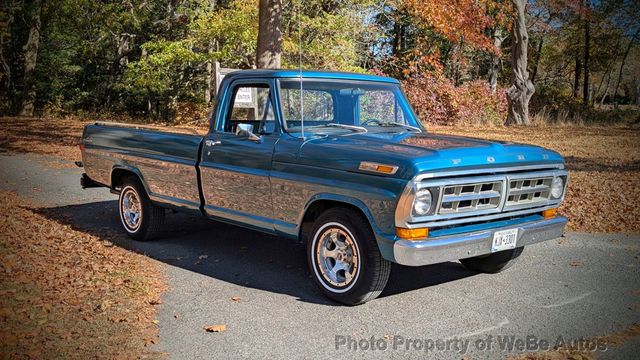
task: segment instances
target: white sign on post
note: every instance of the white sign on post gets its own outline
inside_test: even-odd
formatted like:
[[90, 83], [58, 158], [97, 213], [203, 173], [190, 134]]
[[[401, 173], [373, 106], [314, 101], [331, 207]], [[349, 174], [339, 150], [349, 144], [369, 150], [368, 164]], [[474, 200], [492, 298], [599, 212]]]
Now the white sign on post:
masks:
[[241, 88], [236, 92], [235, 103], [237, 104], [242, 103], [249, 104], [253, 104], [253, 97], [252, 88]]
[[[251, 108], [256, 107], [256, 101], [254, 92], [252, 88], [240, 87], [236, 93], [235, 102], [235, 106], [240, 107], [244, 107]], [[219, 89], [221, 83], [227, 73], [234, 71], [236, 71], [236, 69], [217, 68], [217, 89]]]

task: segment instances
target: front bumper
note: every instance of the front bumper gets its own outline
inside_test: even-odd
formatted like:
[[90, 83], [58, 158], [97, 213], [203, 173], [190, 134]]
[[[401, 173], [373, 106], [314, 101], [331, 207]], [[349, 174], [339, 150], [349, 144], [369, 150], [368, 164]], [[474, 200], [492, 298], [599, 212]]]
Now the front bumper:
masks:
[[493, 237], [494, 232], [509, 229], [518, 228], [518, 238], [516, 244], [517, 248], [560, 237], [568, 220], [564, 217], [559, 216], [551, 219], [545, 219], [532, 222], [498, 228], [435, 238], [416, 241], [401, 239], [394, 242], [393, 251], [395, 261], [400, 264], [410, 266], [420, 266], [450, 261], [483, 255], [491, 253]]

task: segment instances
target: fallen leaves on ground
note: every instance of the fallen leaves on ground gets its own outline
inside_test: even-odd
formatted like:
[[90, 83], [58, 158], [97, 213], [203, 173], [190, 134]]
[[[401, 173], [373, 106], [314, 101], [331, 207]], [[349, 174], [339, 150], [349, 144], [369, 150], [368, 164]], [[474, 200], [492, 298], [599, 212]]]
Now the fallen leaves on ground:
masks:
[[205, 327], [205, 330], [208, 332], [221, 332], [226, 331], [226, 325], [213, 325]]
[[556, 349], [542, 352], [540, 352], [523, 354], [507, 358], [510, 360], [594, 360], [597, 358], [593, 353], [585, 351], [570, 350], [564, 349]]
[[[521, 354], [509, 358], [509, 360], [591, 360], [596, 359], [602, 350], [589, 351], [585, 350], [560, 347], [552, 350]], [[635, 338], [640, 336], [640, 324], [636, 323], [621, 332], [613, 333], [601, 336], [585, 339], [585, 343], [593, 344], [597, 344], [604, 345], [607, 350], [613, 347], [618, 347]]]
[[606, 335], [594, 338], [594, 340], [599, 341], [605, 342], [609, 346], [619, 346], [624, 344], [630, 340], [640, 336], [640, 323], [636, 323], [628, 328], [620, 332], [608, 334]]
[[231, 299], [233, 301], [238, 302], [242, 299], [238, 296], [233, 296]]
[[153, 305], [167, 286], [157, 264], [151, 259], [116, 246], [105, 246], [103, 239], [73, 229], [50, 219], [33, 210], [36, 206], [12, 193], [0, 192], [3, 199], [0, 209], [0, 292], [0, 358], [134, 358], [157, 355], [148, 352], [144, 347], [157, 341], [157, 327], [153, 322], [156, 313]]

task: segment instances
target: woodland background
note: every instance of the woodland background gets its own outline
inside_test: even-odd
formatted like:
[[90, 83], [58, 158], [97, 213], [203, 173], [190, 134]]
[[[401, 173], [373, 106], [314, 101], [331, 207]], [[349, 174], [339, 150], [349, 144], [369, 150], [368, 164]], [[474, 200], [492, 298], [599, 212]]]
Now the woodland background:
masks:
[[[531, 143], [561, 152], [571, 179], [560, 213], [570, 218], [568, 231], [596, 233], [640, 233], [640, 125], [640, 2], [636, 0], [428, 0], [329, 0], [325, 1], [275, 0], [4, 0], [0, 2], [0, 153], [5, 160], [20, 155], [25, 168], [44, 165], [57, 171], [71, 171], [81, 157], [79, 147], [84, 124], [97, 119], [159, 123], [204, 131], [211, 107], [214, 61], [228, 68], [299, 67], [340, 70], [384, 74], [400, 79], [415, 109], [430, 132]], [[158, 342], [157, 306], [162, 303], [162, 293], [169, 288], [162, 263], [130, 250], [119, 226], [115, 206], [87, 202], [85, 210], [73, 213], [73, 207], [48, 208], [41, 200], [45, 185], [35, 185], [28, 195], [0, 190], [0, 314], [0, 358], [166, 358], [166, 354], [153, 353], [147, 345]], [[549, 352], [521, 354], [514, 359], [594, 359], [593, 354], [559, 348]], [[640, 335], [639, 324], [617, 333], [616, 325], [604, 323], [603, 338], [618, 346]], [[595, 258], [582, 258], [582, 252], [553, 264], [594, 274]], [[219, 294], [212, 301], [245, 302], [236, 294]], [[215, 259], [203, 255], [183, 260], [193, 265]], [[220, 324], [214, 313], [195, 326]], [[501, 126], [515, 115], [515, 123], [529, 121], [533, 126]], [[509, 98], [515, 93], [530, 103], [523, 108]], [[41, 184], [42, 178], [24, 178], [15, 182]], [[62, 186], [54, 193], [67, 200], [71, 198]], [[606, 242], [611, 246], [622, 246], [613, 234]], [[88, 217], [100, 218], [95, 227], [85, 225]], [[8, 179], [1, 179], [6, 189], [16, 185]], [[609, 252], [611, 265], [622, 266]], [[174, 321], [184, 321], [176, 312]], [[245, 256], [241, 247], [236, 256]]]
[[[274, 67], [297, 68], [301, 59], [302, 67], [383, 74], [401, 79], [415, 110], [426, 124], [503, 124], [507, 118], [508, 103], [507, 90], [514, 83], [513, 47], [523, 34], [516, 33], [519, 5], [523, 11], [521, 19], [525, 28], [525, 74], [535, 88], [527, 114], [533, 122], [592, 124], [640, 123], [640, 33], [640, 2], [636, 0], [445, 0], [423, 1], [413, 0], [310, 0], [126, 0], [122, 1], [66, 0], [6, 0], [0, 9], [0, 115], [47, 116], [78, 115], [85, 118], [121, 118], [168, 123], [206, 121], [214, 92], [212, 66], [215, 61], [228, 68]], [[278, 62], [259, 63], [256, 54], [260, 43], [276, 41]], [[259, 39], [260, 21], [273, 28]], [[298, 53], [300, 35], [302, 54]]]

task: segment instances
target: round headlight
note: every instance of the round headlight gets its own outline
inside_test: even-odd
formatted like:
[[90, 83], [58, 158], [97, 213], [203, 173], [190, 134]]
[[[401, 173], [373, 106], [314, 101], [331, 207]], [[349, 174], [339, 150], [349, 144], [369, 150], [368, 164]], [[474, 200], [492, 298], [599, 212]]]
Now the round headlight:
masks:
[[429, 189], [419, 189], [416, 193], [413, 205], [413, 210], [414, 214], [421, 216], [427, 214], [431, 208], [432, 204], [432, 195]]
[[561, 197], [563, 193], [564, 187], [564, 183], [562, 178], [560, 177], [555, 177], [552, 182], [551, 187], [551, 194], [552, 198], [557, 199]]

